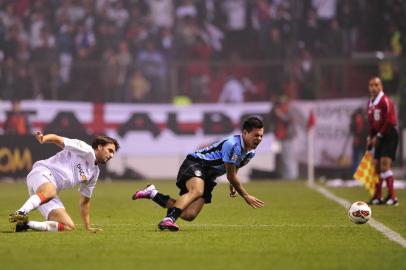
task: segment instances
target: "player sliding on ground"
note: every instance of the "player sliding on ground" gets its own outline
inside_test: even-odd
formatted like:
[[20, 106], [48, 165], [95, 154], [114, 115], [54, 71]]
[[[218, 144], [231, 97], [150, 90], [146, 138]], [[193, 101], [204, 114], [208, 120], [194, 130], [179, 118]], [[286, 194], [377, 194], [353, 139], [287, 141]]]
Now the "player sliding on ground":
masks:
[[202, 209], [205, 203], [211, 203], [212, 191], [216, 184], [215, 179], [220, 176], [226, 173], [228, 181], [230, 182], [230, 195], [232, 196], [237, 192], [243, 197], [247, 204], [255, 208], [259, 208], [264, 206], [264, 202], [249, 194], [243, 187], [237, 175], [238, 169], [247, 164], [255, 155], [255, 150], [262, 140], [264, 131], [262, 121], [256, 117], [250, 117], [243, 122], [242, 135], [235, 135], [215, 143], [208, 147], [189, 154], [184, 161], [179, 170], [176, 184], [180, 191], [180, 197], [176, 200], [158, 192], [154, 185], [149, 185], [145, 188], [136, 192], [132, 197], [133, 200], [142, 199], [151, 199], [160, 206], [168, 209], [166, 217], [158, 224], [158, 229], [163, 230], [178, 231], [179, 227], [176, 223], [177, 218], [181, 218], [187, 221], [193, 221]]
[[[95, 232], [100, 229], [92, 227], [90, 223], [90, 198], [97, 181], [100, 171], [98, 165], [107, 163], [113, 157], [119, 148], [119, 144], [115, 139], [105, 136], [99, 136], [94, 139], [91, 146], [82, 141], [75, 139], [69, 139], [53, 134], [49, 134], [45, 135], [40, 132], [36, 132], [35, 136], [39, 143], [53, 143], [64, 149], [55, 155], [45, 160], [41, 160], [34, 163], [32, 171], [28, 175], [26, 180], [30, 197], [15, 213], [10, 214], [9, 221], [15, 224], [15, 232], [25, 231], [29, 229], [40, 231], [69, 231], [74, 229], [75, 225], [71, 218], [65, 209], [63, 204], [57, 194], [62, 190], [71, 188], [79, 184], [80, 198], [80, 213], [85, 227], [87, 231]], [[37, 208], [46, 221], [42, 222], [28, 220], [28, 213]]]

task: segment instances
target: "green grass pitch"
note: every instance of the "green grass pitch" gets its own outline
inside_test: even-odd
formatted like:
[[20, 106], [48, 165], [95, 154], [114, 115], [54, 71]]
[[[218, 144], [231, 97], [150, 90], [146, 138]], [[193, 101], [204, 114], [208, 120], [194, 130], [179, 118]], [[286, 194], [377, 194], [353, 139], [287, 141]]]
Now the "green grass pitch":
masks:
[[[60, 194], [65, 206], [78, 226], [76, 232], [46, 233], [39, 232], [11, 233], [11, 227], [7, 220], [8, 214], [21, 206], [28, 196], [25, 183], [12, 184], [0, 183], [0, 269], [58, 270], [71, 269], [139, 269], [157, 270], [162, 269], [224, 270], [284, 269], [380, 269], [406, 269], [406, 249], [391, 241], [368, 225], [354, 225], [346, 217], [346, 209], [309, 188], [302, 182], [267, 181], [246, 183], [246, 190], [266, 202], [263, 209], [252, 209], [239, 197], [230, 199], [227, 186], [220, 184], [214, 189], [213, 204], [206, 205], [196, 220], [190, 223], [183, 221], [177, 223], [182, 229], [178, 232], [159, 232], [156, 224], [163, 218], [165, 211], [149, 200], [132, 201], [130, 198], [134, 190], [141, 188], [147, 183], [136, 181], [129, 182], [98, 183], [92, 199], [91, 221], [103, 228], [102, 232], [94, 234], [84, 231], [79, 215], [79, 193], [74, 190], [64, 191]], [[398, 190], [400, 205], [396, 207], [376, 206], [372, 207], [373, 217], [406, 238], [406, 190]], [[349, 201], [366, 200], [368, 195], [364, 188], [336, 188], [328, 190]], [[177, 190], [173, 181], [154, 182], [161, 192], [176, 195]], [[30, 214], [30, 220], [41, 220], [39, 213], [35, 211]]]

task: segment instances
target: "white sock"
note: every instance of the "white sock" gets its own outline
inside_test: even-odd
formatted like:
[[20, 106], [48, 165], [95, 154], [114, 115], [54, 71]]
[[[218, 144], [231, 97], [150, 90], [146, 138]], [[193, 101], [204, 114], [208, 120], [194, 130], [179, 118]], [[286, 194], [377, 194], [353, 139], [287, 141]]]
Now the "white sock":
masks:
[[58, 222], [54, 221], [46, 221], [42, 222], [34, 221], [29, 221], [27, 225], [32, 229], [38, 231], [45, 231], [54, 232], [58, 232], [59, 224]]
[[158, 192], [159, 191], [155, 189], [151, 192], [150, 197], [152, 199], [155, 197]]
[[41, 203], [41, 201], [40, 197], [36, 194], [34, 195], [32, 195], [24, 204], [21, 208], [16, 211], [21, 211], [27, 213], [38, 207]]

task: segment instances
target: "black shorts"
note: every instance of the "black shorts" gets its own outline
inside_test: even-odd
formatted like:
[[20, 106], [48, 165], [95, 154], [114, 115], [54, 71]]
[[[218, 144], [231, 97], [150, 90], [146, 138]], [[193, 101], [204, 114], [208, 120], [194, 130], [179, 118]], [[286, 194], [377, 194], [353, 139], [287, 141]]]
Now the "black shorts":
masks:
[[197, 161], [186, 158], [182, 164], [180, 168], [177, 176], [177, 180], [176, 184], [180, 190], [179, 196], [188, 192], [188, 190], [185, 183], [193, 177], [197, 177], [204, 180], [204, 192], [202, 197], [205, 201], [205, 203], [211, 203], [212, 195], [211, 193], [216, 185], [215, 178], [210, 177], [206, 174], [203, 166]]
[[392, 128], [390, 131], [381, 138], [380, 138], [374, 154], [374, 159], [378, 160], [382, 157], [389, 157], [394, 161], [396, 158], [396, 153], [399, 139], [399, 135], [396, 129]]

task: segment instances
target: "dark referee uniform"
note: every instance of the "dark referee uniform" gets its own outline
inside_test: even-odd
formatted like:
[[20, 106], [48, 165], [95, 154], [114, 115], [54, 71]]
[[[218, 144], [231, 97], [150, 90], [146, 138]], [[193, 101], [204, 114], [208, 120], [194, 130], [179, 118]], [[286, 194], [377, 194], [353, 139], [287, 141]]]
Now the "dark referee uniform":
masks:
[[369, 100], [368, 105], [368, 109], [369, 133], [370, 138], [377, 137], [379, 138], [379, 143], [375, 149], [374, 158], [378, 160], [382, 157], [389, 157], [394, 161], [396, 157], [396, 151], [398, 143], [399, 137], [398, 132], [396, 128], [397, 124], [397, 119], [393, 102], [390, 98], [385, 95], [382, 90], [377, 97], [373, 100]]
[[177, 178], [177, 185], [180, 189], [180, 195], [187, 193], [186, 182], [193, 177], [197, 177], [204, 180], [204, 192], [203, 197], [206, 203], [210, 203], [212, 197], [211, 193], [216, 184], [215, 180], [219, 176], [224, 175], [226, 171], [224, 163], [229, 163], [233, 164], [238, 168], [240, 168], [247, 164], [255, 155], [255, 150], [245, 151], [241, 136], [242, 135], [234, 135], [213, 144], [207, 147], [188, 154], [179, 170]]

